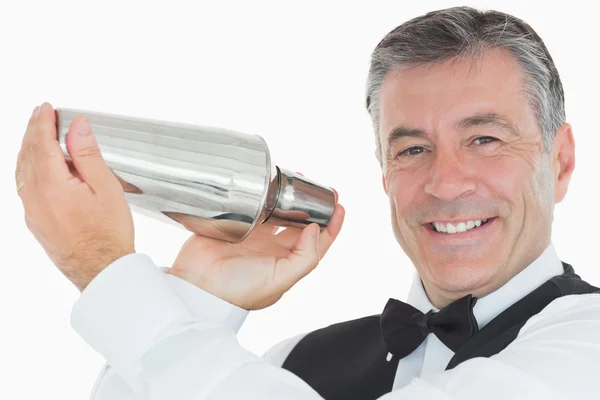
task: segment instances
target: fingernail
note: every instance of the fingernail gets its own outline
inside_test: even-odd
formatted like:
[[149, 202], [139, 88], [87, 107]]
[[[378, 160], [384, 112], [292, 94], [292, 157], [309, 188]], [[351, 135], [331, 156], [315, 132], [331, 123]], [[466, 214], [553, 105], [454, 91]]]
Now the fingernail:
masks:
[[91, 126], [87, 118], [83, 117], [84, 118], [79, 118], [75, 121], [75, 125], [73, 128], [75, 133], [79, 135], [87, 135], [91, 133]]
[[36, 116], [39, 108], [39, 106], [36, 106], [33, 110], [31, 115], [32, 117]]
[[319, 233], [320, 229], [319, 225], [315, 224], [315, 228], [314, 226], [311, 231], [311, 235], [314, 237], [317, 237]]

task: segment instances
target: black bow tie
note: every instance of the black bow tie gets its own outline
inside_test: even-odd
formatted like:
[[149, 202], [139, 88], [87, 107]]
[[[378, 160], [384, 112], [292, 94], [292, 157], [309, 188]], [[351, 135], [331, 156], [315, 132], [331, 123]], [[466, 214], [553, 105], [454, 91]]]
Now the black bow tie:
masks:
[[478, 330], [477, 322], [473, 314], [473, 307], [478, 299], [468, 295], [443, 308], [437, 313], [432, 310], [425, 314], [410, 305], [395, 299], [390, 299], [387, 303], [381, 316], [380, 323], [384, 341], [389, 352], [399, 358], [404, 358], [415, 350], [425, 339], [429, 333], [433, 333], [450, 349], [455, 352]]

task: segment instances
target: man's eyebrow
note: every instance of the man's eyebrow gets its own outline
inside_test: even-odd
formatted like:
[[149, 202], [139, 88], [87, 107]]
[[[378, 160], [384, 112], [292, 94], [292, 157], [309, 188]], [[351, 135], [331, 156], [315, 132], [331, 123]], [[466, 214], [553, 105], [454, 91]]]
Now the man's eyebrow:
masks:
[[509, 133], [514, 136], [521, 137], [522, 135], [520, 131], [514, 123], [507, 118], [501, 115], [494, 113], [485, 113], [481, 114], [476, 114], [472, 116], [466, 118], [462, 120], [458, 123], [458, 127], [462, 129], [466, 129], [475, 126], [496, 126], [501, 128], [505, 130]]
[[[463, 119], [457, 124], [460, 129], [465, 129], [476, 126], [481, 126], [490, 125], [499, 127], [509, 132], [513, 136], [522, 137], [521, 133], [514, 123], [507, 118], [495, 113], [481, 113]], [[414, 129], [398, 126], [391, 130], [387, 138], [387, 150], [388, 156], [395, 143], [404, 138], [413, 137], [423, 137], [427, 134], [422, 130], [418, 129]]]
[[392, 148], [395, 143], [401, 139], [407, 137], [421, 137], [426, 135], [422, 130], [416, 129], [411, 129], [399, 126], [392, 130], [389, 134], [387, 138], [387, 146], [388, 152]]

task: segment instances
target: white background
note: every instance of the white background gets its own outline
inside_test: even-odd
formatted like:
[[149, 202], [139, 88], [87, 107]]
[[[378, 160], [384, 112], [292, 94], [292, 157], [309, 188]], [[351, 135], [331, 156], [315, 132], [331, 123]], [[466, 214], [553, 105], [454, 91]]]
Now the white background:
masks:
[[[79, 292], [56, 270], [24, 225], [22, 205], [14, 189], [14, 165], [28, 117], [35, 105], [47, 100], [57, 107], [67, 107], [223, 127], [261, 135], [268, 141], [275, 163], [336, 188], [347, 211], [346, 223], [337, 241], [317, 269], [269, 309], [252, 313], [239, 334], [242, 345], [259, 354], [286, 337], [342, 320], [380, 312], [388, 297], [405, 298], [413, 268], [392, 236], [387, 199], [381, 187], [380, 170], [373, 153], [373, 134], [364, 103], [364, 87], [371, 51], [387, 32], [406, 20], [427, 11], [459, 4], [452, 1], [366, 1], [351, 5], [346, 2], [219, 2], [215, 1], [146, 3], [70, 2], [56, 0], [49, 2], [5, 1], [0, 9], [0, 101], [2, 121], [1, 172], [3, 217], [1, 225], [3, 262], [0, 288], [0, 398], [44, 398], [86, 399], [104, 361], [71, 330], [68, 317]], [[512, 13], [528, 21], [545, 41], [560, 71], [566, 94], [568, 120], [573, 124], [577, 147], [577, 166], [566, 201], [557, 207], [553, 239], [560, 256], [590, 282], [600, 285], [599, 266], [594, 253], [598, 245], [596, 206], [598, 190], [598, 95], [600, 91], [597, 18], [584, 4], [537, 1], [502, 1], [472, 1], [468, 4]], [[159, 265], [170, 265], [189, 233], [135, 215], [137, 251], [149, 254]]]

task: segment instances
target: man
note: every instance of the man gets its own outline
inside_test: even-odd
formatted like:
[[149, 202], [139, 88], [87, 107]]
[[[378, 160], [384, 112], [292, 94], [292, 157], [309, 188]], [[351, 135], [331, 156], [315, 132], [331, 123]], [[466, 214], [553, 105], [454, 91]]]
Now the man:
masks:
[[498, 12], [481, 13], [469, 8], [451, 8], [416, 18], [391, 31], [374, 50], [367, 88], [367, 107], [373, 120], [384, 189], [389, 197], [395, 237], [418, 270], [406, 304], [392, 299], [378, 315], [338, 324], [287, 340], [260, 358], [241, 348], [234, 337], [248, 311], [269, 307], [318, 264], [341, 230], [345, 210], [338, 203], [331, 224], [320, 233], [313, 224], [303, 230], [287, 229], [278, 234], [261, 226], [246, 241], [234, 245], [192, 235], [166, 274], [146, 256], [135, 252], [132, 220], [121, 186], [102, 159], [88, 122], [80, 116], [72, 124], [66, 141], [74, 166], [69, 170], [56, 140], [55, 115], [47, 103], [33, 111], [23, 142], [16, 173], [18, 190], [24, 204], [27, 225], [62, 272], [83, 292], [73, 311], [72, 324], [81, 336], [109, 361], [94, 390], [94, 399], [266, 399], [545, 398], [588, 398], [597, 393], [595, 372], [600, 365], [600, 297], [596, 288], [583, 281], [557, 256], [550, 241], [553, 207], [565, 197], [574, 166], [574, 142], [570, 125], [565, 122], [563, 93], [559, 75], [542, 41], [525, 22]]

